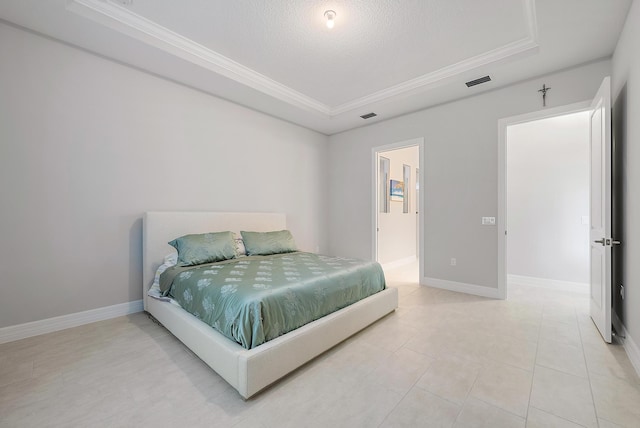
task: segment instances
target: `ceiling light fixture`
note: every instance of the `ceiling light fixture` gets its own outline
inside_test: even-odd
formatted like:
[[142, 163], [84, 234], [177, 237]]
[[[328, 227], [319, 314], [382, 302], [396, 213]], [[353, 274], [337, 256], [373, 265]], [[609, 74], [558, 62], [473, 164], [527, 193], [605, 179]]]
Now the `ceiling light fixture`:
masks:
[[336, 15], [336, 12], [332, 10], [328, 10], [324, 12], [324, 16], [328, 19], [327, 20], [326, 24], [329, 29], [331, 29], [334, 27], [335, 23], [334, 19]]

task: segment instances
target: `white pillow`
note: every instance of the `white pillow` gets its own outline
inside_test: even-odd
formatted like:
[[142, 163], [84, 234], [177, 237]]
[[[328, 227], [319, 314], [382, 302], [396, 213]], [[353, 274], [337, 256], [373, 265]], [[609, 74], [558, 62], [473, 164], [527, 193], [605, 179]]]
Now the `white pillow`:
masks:
[[147, 294], [151, 297], [155, 298], [159, 300], [168, 301], [173, 300], [168, 297], [164, 297], [160, 291], [159, 282], [160, 275], [165, 272], [168, 268], [173, 266], [177, 264], [178, 255], [176, 251], [165, 256], [163, 264], [159, 266], [154, 277], [154, 281]]
[[164, 261], [162, 265], [160, 265], [156, 271], [152, 287], [155, 286], [159, 286], [159, 281], [160, 275], [170, 267], [175, 266], [177, 263], [178, 256], [177, 252], [173, 252], [164, 257]]
[[235, 235], [236, 250], [237, 256], [238, 257], [242, 257], [247, 255], [246, 250], [243, 239]]
[[164, 262], [165, 264], [172, 263], [172, 266], [176, 264], [177, 264], [178, 257], [178, 253], [175, 251], [169, 254], [164, 257]]

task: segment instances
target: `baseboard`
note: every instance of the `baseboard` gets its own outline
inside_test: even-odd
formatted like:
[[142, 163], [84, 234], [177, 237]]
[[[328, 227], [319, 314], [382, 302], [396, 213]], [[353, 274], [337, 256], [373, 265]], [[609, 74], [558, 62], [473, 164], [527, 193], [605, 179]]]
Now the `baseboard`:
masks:
[[625, 331], [626, 329], [624, 325], [618, 316], [618, 314], [612, 309], [612, 315], [611, 313], [613, 327], [620, 337], [621, 336], [625, 336]]
[[521, 285], [545, 288], [578, 293], [589, 293], [589, 283], [583, 283], [542, 278], [518, 275], [508, 274], [507, 279], [508, 284], [512, 283], [516, 283]]
[[639, 377], [640, 375], [640, 348], [629, 334], [624, 325], [614, 312], [613, 317], [614, 325], [618, 333], [618, 337], [622, 343], [630, 361]]
[[387, 270], [392, 269], [411, 264], [417, 261], [417, 257], [414, 255], [408, 257], [391, 262], [387, 263], [381, 265], [383, 269], [383, 270]]
[[427, 277], [423, 277], [421, 283], [423, 285], [444, 289], [451, 291], [460, 292], [479, 296], [500, 299], [499, 289], [493, 288], [483, 286], [440, 279]]
[[136, 301], [128, 302], [81, 312], [41, 320], [17, 325], [0, 328], [0, 344], [53, 332], [82, 325], [143, 311], [143, 303], [141, 299]]
[[624, 333], [625, 337], [624, 342], [624, 347], [627, 354], [632, 364], [635, 369], [639, 377], [640, 375], [640, 349], [631, 336], [629, 336], [628, 332], [624, 328]]

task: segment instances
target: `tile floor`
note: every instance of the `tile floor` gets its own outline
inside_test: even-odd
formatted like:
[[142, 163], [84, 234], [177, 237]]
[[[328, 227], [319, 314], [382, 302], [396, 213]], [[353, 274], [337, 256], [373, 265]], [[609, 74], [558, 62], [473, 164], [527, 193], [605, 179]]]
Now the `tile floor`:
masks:
[[0, 345], [0, 427], [66, 427], [201, 427], [419, 427], [640, 427], [640, 381], [621, 346], [604, 345], [589, 318], [587, 296], [514, 285], [510, 285], [508, 301], [493, 300], [418, 286], [415, 266], [388, 271], [388, 282], [399, 289], [400, 309], [306, 365], [249, 401], [243, 401], [238, 394], [163, 328], [155, 324], [143, 313]]

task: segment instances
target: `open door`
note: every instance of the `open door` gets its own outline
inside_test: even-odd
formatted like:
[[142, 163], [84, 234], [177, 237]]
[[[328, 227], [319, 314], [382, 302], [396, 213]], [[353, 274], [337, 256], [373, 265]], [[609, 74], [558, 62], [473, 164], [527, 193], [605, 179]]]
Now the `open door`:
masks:
[[590, 315], [605, 341], [611, 344], [612, 324], [611, 314], [612, 310], [612, 290], [611, 286], [612, 274], [612, 245], [620, 243], [613, 240], [611, 234], [611, 201], [612, 181], [611, 158], [611, 97], [610, 78], [606, 77], [591, 105], [592, 109], [590, 119], [590, 148], [591, 152], [590, 165], [590, 178], [591, 182], [590, 201]]

